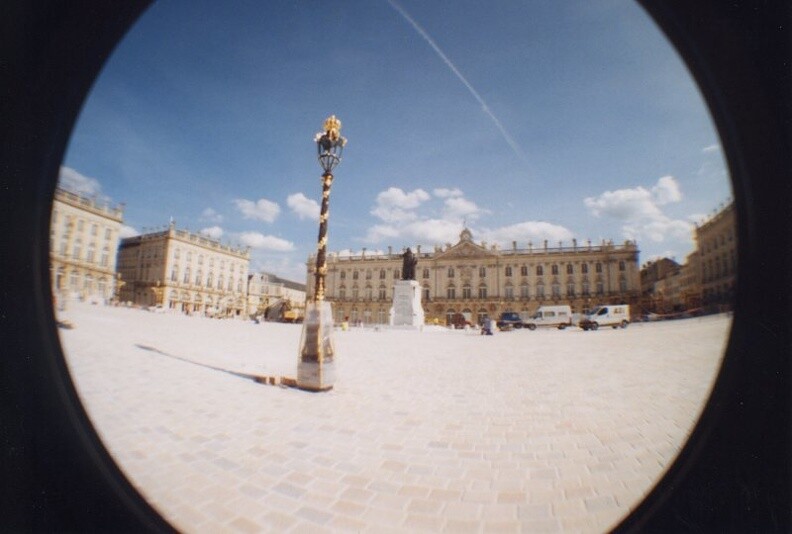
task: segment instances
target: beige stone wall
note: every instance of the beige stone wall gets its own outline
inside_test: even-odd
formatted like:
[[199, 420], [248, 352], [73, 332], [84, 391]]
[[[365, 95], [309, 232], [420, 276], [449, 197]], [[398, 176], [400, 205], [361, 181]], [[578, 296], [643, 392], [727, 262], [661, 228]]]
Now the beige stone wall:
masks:
[[[532, 313], [542, 304], [571, 304], [575, 313], [580, 313], [598, 304], [613, 303], [637, 304], [640, 290], [637, 244], [630, 242], [620, 245], [610, 243], [547, 247], [520, 249], [515, 246], [506, 250], [473, 242], [470, 232], [463, 232], [458, 243], [452, 246], [438, 247], [432, 252], [419, 251], [416, 278], [423, 288], [423, 305], [428, 322], [444, 323], [450, 313], [464, 313], [474, 324], [485, 316], [494, 317], [505, 311]], [[400, 277], [402, 263], [401, 252], [380, 255], [364, 254], [352, 256], [329, 255], [326, 283], [326, 299], [333, 302], [337, 322], [344, 318], [365, 323], [387, 323], [393, 296], [393, 285]], [[308, 259], [308, 279], [312, 281], [312, 259]], [[309, 299], [314, 286], [311, 282], [308, 287]]]
[[696, 229], [700, 268], [701, 296], [704, 305], [730, 305], [733, 298], [734, 285], [736, 281], [737, 251], [736, 222], [734, 204], [733, 201]]
[[161, 304], [164, 308], [183, 312], [219, 316], [247, 317], [248, 298], [249, 249], [235, 249], [205, 236], [178, 229], [172, 226], [165, 230], [122, 240], [119, 252], [119, 273], [124, 284], [121, 290], [121, 299], [138, 305], [151, 306]]
[[114, 297], [116, 286], [115, 280], [116, 258], [123, 215], [122, 207], [112, 207], [101, 204], [94, 200], [58, 188], [55, 192], [50, 229], [50, 264], [53, 292], [56, 299], [78, 298], [95, 302], [108, 302]]

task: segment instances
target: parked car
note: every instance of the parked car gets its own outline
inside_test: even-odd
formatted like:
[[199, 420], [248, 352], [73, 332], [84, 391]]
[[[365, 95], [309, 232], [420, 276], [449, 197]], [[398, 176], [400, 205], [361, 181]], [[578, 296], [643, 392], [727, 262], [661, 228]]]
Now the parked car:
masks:
[[468, 320], [465, 317], [462, 313], [457, 313], [453, 315], [448, 323], [448, 326], [451, 326], [456, 329], [463, 329], [472, 326], [472, 323]]
[[523, 320], [519, 314], [515, 312], [503, 312], [500, 316], [496, 323], [497, 328], [501, 330], [508, 330], [514, 328], [519, 329], [523, 327]]
[[616, 305], [604, 305], [596, 307], [580, 321], [579, 326], [584, 330], [596, 330], [601, 326], [610, 326], [615, 329], [619, 327], [625, 328], [629, 325], [630, 319], [630, 312], [629, 305], [622, 304]]
[[538, 327], [554, 327], [562, 330], [572, 325], [572, 314], [570, 305], [553, 305], [551, 306], [540, 306], [534, 315], [524, 321], [524, 326], [530, 330], [534, 330]]

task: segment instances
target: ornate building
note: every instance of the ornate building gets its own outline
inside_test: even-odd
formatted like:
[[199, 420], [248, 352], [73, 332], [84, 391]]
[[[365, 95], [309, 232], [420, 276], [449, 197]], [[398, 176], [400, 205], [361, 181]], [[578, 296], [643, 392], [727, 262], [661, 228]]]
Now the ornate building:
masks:
[[[463, 229], [458, 244], [435, 248], [433, 252], [423, 252], [417, 247], [416, 255], [418, 259], [416, 279], [422, 286], [422, 303], [428, 322], [444, 323], [459, 312], [472, 322], [481, 323], [485, 317], [495, 317], [506, 311], [532, 313], [542, 304], [569, 304], [575, 313], [584, 313], [598, 304], [613, 303], [639, 304], [640, 286], [638, 260], [639, 251], [635, 242], [627, 241], [621, 246], [606, 241], [599, 245], [580, 245], [574, 240], [571, 246], [548, 247], [546, 242], [539, 248], [518, 249], [515, 241], [511, 249], [501, 250], [497, 247], [474, 243], [471, 232]], [[394, 283], [401, 278], [402, 255], [389, 249], [387, 254], [365, 254], [351, 256], [329, 255], [325, 298], [333, 303], [336, 322], [348, 318], [353, 322], [384, 324], [388, 322]], [[308, 281], [312, 280], [315, 257], [308, 260]], [[313, 287], [308, 283], [308, 298], [312, 297]]]
[[730, 306], [734, 296], [734, 288], [736, 276], [737, 247], [736, 238], [736, 222], [734, 205], [733, 200], [703, 223], [695, 228], [701, 275], [701, 297], [703, 306]]
[[172, 222], [166, 230], [123, 239], [120, 244], [118, 256], [118, 269], [121, 283], [120, 300], [148, 306], [160, 305], [166, 309], [223, 317], [247, 317], [247, 293], [250, 250], [233, 248], [209, 237], [184, 230], [178, 230]]
[[50, 268], [54, 294], [59, 300], [69, 297], [90, 300], [94, 302], [106, 302], [112, 299], [116, 290], [115, 277], [116, 256], [123, 214], [123, 205], [112, 207], [99, 203], [94, 199], [79, 195], [57, 187], [54, 197], [50, 230]]

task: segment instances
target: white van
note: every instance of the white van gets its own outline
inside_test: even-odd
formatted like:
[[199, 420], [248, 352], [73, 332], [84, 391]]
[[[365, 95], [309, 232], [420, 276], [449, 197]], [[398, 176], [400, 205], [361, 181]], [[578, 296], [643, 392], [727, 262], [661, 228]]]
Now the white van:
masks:
[[562, 330], [568, 326], [572, 326], [572, 314], [570, 305], [556, 305], [554, 306], [540, 306], [534, 315], [528, 318], [524, 319], [524, 326], [530, 330], [534, 330], [538, 327], [556, 327]]
[[601, 326], [612, 326], [614, 329], [619, 327], [624, 328], [628, 326], [630, 319], [630, 314], [629, 305], [625, 304], [619, 304], [617, 305], [602, 305], [595, 308], [579, 322], [579, 326], [584, 330], [596, 330]]

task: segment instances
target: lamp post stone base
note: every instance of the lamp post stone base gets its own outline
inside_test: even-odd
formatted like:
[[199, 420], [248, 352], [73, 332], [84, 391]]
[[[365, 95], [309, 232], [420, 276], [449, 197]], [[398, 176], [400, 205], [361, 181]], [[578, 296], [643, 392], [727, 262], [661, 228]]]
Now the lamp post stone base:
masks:
[[335, 376], [332, 308], [330, 302], [307, 302], [300, 348], [296, 384], [297, 388], [309, 391], [326, 391], [332, 389], [335, 381]]

